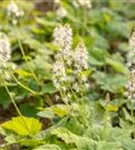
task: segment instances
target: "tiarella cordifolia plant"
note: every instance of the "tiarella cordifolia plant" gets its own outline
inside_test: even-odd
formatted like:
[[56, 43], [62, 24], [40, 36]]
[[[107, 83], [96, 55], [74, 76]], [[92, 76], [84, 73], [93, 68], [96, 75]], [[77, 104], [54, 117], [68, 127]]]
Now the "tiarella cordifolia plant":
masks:
[[[72, 54], [71, 50], [72, 44], [72, 30], [69, 25], [65, 24], [67, 25], [61, 26], [63, 25], [58, 25], [54, 30], [53, 35], [54, 39], [53, 43], [59, 46], [60, 49], [58, 54], [55, 57], [56, 61], [53, 66], [53, 80], [54, 84], [61, 92], [66, 93], [67, 93], [70, 83], [71, 82], [69, 76], [67, 76], [67, 70], [70, 66], [72, 62]], [[62, 94], [64, 101], [67, 101], [65, 94]]]
[[63, 91], [64, 91], [64, 95], [68, 96], [63, 98], [67, 98], [67, 97], [71, 98], [71, 96], [74, 92], [77, 93], [82, 92], [83, 88], [84, 90], [84, 85], [88, 87], [87, 78], [85, 73], [83, 72], [86, 71], [88, 68], [88, 54], [86, 50], [86, 48], [83, 42], [81, 41], [77, 46], [75, 50], [72, 49], [72, 30], [69, 25], [63, 25], [65, 26], [59, 25], [54, 30], [53, 36], [54, 38], [54, 44], [56, 44], [60, 47], [60, 51], [59, 52], [56, 56], [56, 61], [53, 66], [53, 81], [55, 86], [59, 89]]
[[[94, 2], [94, 6], [91, 11], [90, 0], [55, 0], [57, 10], [47, 13], [38, 12], [26, 7], [29, 1], [25, 0], [24, 4], [26, 12], [25, 22], [18, 24], [18, 26], [12, 26], [11, 24], [5, 25], [4, 14], [0, 15], [1, 21], [1, 30], [10, 34], [13, 48], [13, 60], [19, 67], [13, 72], [7, 74], [13, 78], [12, 80], [5, 80], [6, 89], [9, 93], [8, 97], [15, 98], [22, 114], [35, 116], [39, 109], [38, 116], [48, 118], [50, 128], [40, 133], [41, 125], [32, 119], [24, 117], [18, 117], [2, 125], [2, 128], [9, 130], [7, 134], [0, 130], [4, 135], [6, 143], [4, 148], [10, 145], [14, 143], [19, 145], [17, 149], [50, 150], [61, 150], [65, 149], [70, 150], [94, 150], [134, 150], [135, 144], [134, 139], [134, 126], [135, 122], [134, 117], [134, 105], [131, 109], [131, 103], [123, 98], [122, 92], [126, 82], [128, 70], [124, 62], [123, 54], [126, 50], [126, 40], [128, 36], [129, 24], [135, 23], [129, 19], [134, 17], [134, 9], [133, 4], [126, 4], [121, 1], [108, 0], [104, 0], [104, 3], [98, 1]], [[129, 99], [135, 99], [135, 84], [134, 78], [135, 74], [134, 67], [134, 36], [132, 35], [129, 41], [130, 49], [128, 57], [128, 66], [130, 70], [130, 82], [125, 86], [126, 91], [125, 96]], [[72, 28], [67, 24], [57, 26], [54, 31], [54, 43], [57, 47], [53, 46], [50, 42], [50, 34], [52, 29], [58, 21], [62, 23], [67, 22], [71, 24]], [[4, 89], [4, 83], [0, 88], [0, 106], [7, 102], [7, 96]], [[19, 23], [16, 11], [18, 9], [15, 5], [13, 11], [9, 11], [9, 19], [15, 17]], [[91, 91], [87, 90], [89, 83], [87, 76], [92, 71], [90, 78], [95, 89]], [[86, 42], [89, 49], [89, 56], [84, 43], [81, 41], [77, 44], [79, 37]], [[74, 37], [74, 42], [72, 45], [72, 29], [77, 33]], [[52, 54], [56, 55], [53, 66], [50, 64], [53, 60]], [[52, 79], [57, 91], [51, 84]], [[50, 71], [51, 65], [53, 73], [51, 77]], [[52, 99], [56, 96], [57, 103]], [[20, 0], [14, 0], [18, 5]], [[92, 67], [89, 66], [88, 61], [92, 64]], [[76, 8], [70, 3], [75, 3]], [[48, 128], [45, 121], [44, 127]], [[18, 88], [18, 85], [25, 89]], [[23, 0], [20, 2], [23, 6]], [[4, 77], [6, 75], [0, 72]], [[28, 84], [31, 89], [27, 88]], [[29, 4], [33, 4], [32, 0]], [[65, 9], [68, 13], [67, 17]], [[21, 53], [18, 52], [20, 48]], [[9, 87], [10, 91], [6, 88]], [[48, 0], [49, 2], [53, 0]], [[57, 49], [57, 54], [55, 54]], [[37, 77], [33, 74], [35, 73]], [[36, 128], [31, 128], [33, 126]], [[39, 134], [35, 136], [38, 132]]]
[[24, 14], [23, 10], [18, 7], [13, 0], [11, 0], [7, 8], [7, 11], [8, 15], [10, 18], [13, 24], [16, 24], [18, 20], [18, 18], [22, 17]]

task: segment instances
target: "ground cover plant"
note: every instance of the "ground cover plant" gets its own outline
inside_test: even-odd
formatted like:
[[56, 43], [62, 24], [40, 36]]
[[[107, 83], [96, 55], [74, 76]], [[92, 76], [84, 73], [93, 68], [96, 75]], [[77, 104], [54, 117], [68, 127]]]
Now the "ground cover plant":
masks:
[[121, 0], [117, 1], [111, 0], [89, 1], [91, 0], [57, 0], [50, 2], [52, 7], [47, 11], [37, 9], [37, 3], [34, 7], [34, 1], [14, 0], [5, 0], [0, 3], [0, 150], [135, 150], [135, 69], [135, 28], [135, 3]]

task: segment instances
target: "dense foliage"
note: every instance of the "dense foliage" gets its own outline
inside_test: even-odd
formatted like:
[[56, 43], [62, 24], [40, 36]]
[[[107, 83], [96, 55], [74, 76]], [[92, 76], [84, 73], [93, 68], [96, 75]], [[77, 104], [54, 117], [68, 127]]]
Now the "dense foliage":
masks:
[[103, 0], [83, 3], [78, 0], [63, 0], [55, 2], [54, 9], [47, 12], [41, 12], [34, 9], [33, 2], [16, 0], [17, 1], [4, 1], [0, 3], [0, 97], [0, 104], [4, 111], [14, 111], [13, 116], [9, 114], [10, 119], [0, 125], [0, 133], [4, 139], [0, 146], [0, 150], [20, 149], [31, 150], [135, 150], [135, 119], [134, 115], [135, 111], [135, 75], [134, 71], [135, 45], [135, 31], [133, 30], [135, 23], [135, 3], [129, 2], [109, 0]]

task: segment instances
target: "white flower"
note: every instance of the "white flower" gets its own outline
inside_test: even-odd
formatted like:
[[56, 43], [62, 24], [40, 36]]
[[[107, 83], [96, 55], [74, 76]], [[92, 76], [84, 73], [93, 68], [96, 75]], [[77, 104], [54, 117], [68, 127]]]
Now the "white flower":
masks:
[[56, 55], [56, 59], [61, 59], [67, 63], [69, 66], [72, 62], [71, 57], [72, 53], [71, 55], [72, 40], [72, 30], [69, 25], [65, 24], [67, 25], [61, 26], [63, 25], [58, 25], [54, 30], [53, 34], [54, 40], [54, 44], [58, 45], [60, 48], [60, 52]]
[[15, 4], [13, 0], [9, 3], [9, 4], [7, 8], [7, 11], [9, 16], [13, 17], [13, 20], [15, 23], [16, 19], [14, 17], [18, 17], [16, 18], [21, 17], [24, 15], [23, 9], [22, 11], [16, 4]]
[[12, 1], [11, 1], [8, 6], [7, 8], [9, 15], [13, 14], [17, 14], [16, 13], [18, 10], [18, 6]]
[[71, 49], [72, 41], [72, 30], [69, 25], [65, 24], [67, 25], [61, 26], [63, 25], [58, 25], [54, 30], [53, 34], [54, 40], [54, 44], [58, 45], [61, 49], [67, 49], [67, 50]]
[[76, 7], [87, 7], [85, 8], [91, 9], [92, 7], [91, 0], [73, 0], [73, 5]]
[[53, 66], [53, 73], [57, 76], [65, 76], [65, 69], [64, 65], [62, 61], [56, 61]]
[[68, 100], [64, 100], [63, 98], [63, 101], [68, 101], [71, 99], [72, 91], [74, 91], [79, 94], [82, 91], [84, 91], [84, 89], [89, 88], [88, 83], [87, 76], [84, 74], [83, 74], [86, 69], [88, 69], [88, 54], [85, 46], [83, 42], [80, 42], [76, 48], [74, 52], [72, 49], [72, 30], [69, 25], [63, 25], [65, 26], [59, 25], [54, 30], [53, 34], [54, 40], [54, 44], [58, 45], [60, 47], [60, 51], [58, 53], [55, 57], [56, 61], [53, 66], [53, 82], [56, 88], [57, 88], [66, 94]]
[[11, 50], [9, 41], [7, 37], [4, 33], [0, 32], [0, 67], [5, 67], [7, 62], [10, 60], [11, 56]]
[[130, 76], [130, 80], [125, 87], [125, 93], [124, 94], [128, 99], [135, 100], [135, 70], [133, 70], [132, 72], [131, 70]]
[[60, 19], [61, 19], [67, 16], [67, 12], [65, 8], [61, 6], [56, 10], [56, 14], [59, 20]]
[[69, 25], [63, 25], [65, 26], [59, 25], [54, 29], [53, 35], [54, 39], [54, 44], [58, 45], [60, 47], [60, 51], [59, 52], [55, 57], [56, 61], [53, 66], [53, 80], [55, 87], [62, 90], [62, 91], [66, 91], [68, 88], [67, 83], [68, 85], [69, 77], [67, 75], [66, 71], [66, 67], [70, 65], [71, 63], [72, 53], [71, 55], [72, 38], [72, 30]]
[[55, 86], [55, 87], [59, 89], [59, 88], [63, 89], [63, 87], [62, 87], [64, 82], [66, 81], [66, 74], [65, 67], [63, 62], [59, 60], [57, 60], [53, 65], [52, 71], [53, 73], [53, 82]]
[[135, 63], [135, 29], [134, 29], [130, 38], [129, 39], [129, 52], [127, 54], [127, 68], [128, 66], [130, 70], [134, 70], [135, 68], [134, 69]]
[[24, 14], [24, 12], [18, 8], [18, 6], [13, 2], [15, 1], [11, 1], [8, 6], [7, 8], [8, 14], [9, 16], [14, 15], [17, 17], [23, 16]]
[[74, 66], [76, 69], [76, 71], [81, 71], [83, 69], [87, 69], [88, 67], [88, 53], [85, 46], [83, 42], [80, 42], [76, 48], [74, 54], [73, 52]]

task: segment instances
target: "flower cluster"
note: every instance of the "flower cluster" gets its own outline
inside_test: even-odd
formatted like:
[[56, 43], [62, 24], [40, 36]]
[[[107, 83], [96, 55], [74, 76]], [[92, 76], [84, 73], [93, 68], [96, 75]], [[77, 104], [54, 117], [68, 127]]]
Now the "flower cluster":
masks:
[[74, 51], [72, 48], [72, 30], [69, 25], [63, 25], [65, 26], [59, 25], [54, 29], [53, 35], [54, 39], [54, 44], [58, 45], [60, 47], [60, 51], [59, 52], [56, 56], [56, 61], [53, 66], [53, 81], [55, 86], [60, 90], [64, 91], [66, 94], [65, 100], [63, 101], [68, 101], [70, 100], [66, 100], [71, 98], [71, 91], [74, 91], [78, 93], [81, 92], [81, 91], [87, 83], [87, 78], [85, 74], [84, 73], [88, 68], [88, 56], [86, 48], [83, 42], [80, 42], [75, 49]]
[[22, 10], [15, 4], [13, 0], [9, 3], [9, 4], [7, 8], [7, 10], [8, 16], [12, 18], [12, 23], [16, 24], [17, 22], [17, 18], [22, 17], [24, 14], [23, 10]]
[[81, 41], [77, 46], [73, 54], [73, 60], [74, 64], [73, 62], [74, 73], [75, 79], [73, 84], [73, 88], [76, 92], [80, 92], [81, 89], [79, 88], [83, 88], [88, 87], [88, 81], [86, 75], [85, 76], [84, 71], [88, 69], [88, 53], [85, 46], [83, 42]]
[[69, 25], [65, 24], [67, 25], [61, 26], [63, 25], [58, 25], [54, 30], [53, 34], [54, 40], [54, 44], [59, 46], [60, 50], [60, 52], [56, 55], [56, 59], [61, 59], [66, 62], [66, 63], [70, 65], [71, 63], [71, 56], [72, 40], [72, 30]]
[[54, 85], [57, 87], [55, 88], [59, 88], [58, 89], [62, 87], [64, 90], [64, 87], [62, 86], [63, 84], [66, 80], [66, 73], [64, 63], [61, 61], [57, 60], [53, 65], [53, 73], [54, 77], [53, 75], [54, 81], [53, 79]]
[[74, 60], [73, 58], [74, 62], [74, 65], [76, 70], [80, 72], [81, 71], [84, 69], [87, 69], [88, 67], [88, 54], [86, 50], [86, 48], [83, 42], [80, 42], [76, 48], [74, 53], [73, 56]]
[[135, 70], [133, 70], [132, 72], [131, 70], [130, 76], [130, 80], [126, 86], [125, 89], [126, 87], [126, 92], [124, 93], [127, 98], [133, 100], [135, 100]]
[[135, 29], [134, 29], [131, 36], [129, 40], [129, 53], [127, 55], [127, 65], [130, 71], [130, 79], [127, 85], [125, 86], [126, 92], [124, 93], [127, 98], [133, 100], [135, 99]]
[[4, 33], [1, 32], [0, 35], [0, 68], [1, 68], [5, 67], [7, 62], [10, 60], [11, 56], [11, 50], [9, 41], [7, 37]]
[[129, 40], [129, 53], [127, 55], [127, 66], [130, 67], [128, 68], [132, 70], [133, 68], [134, 70], [135, 63], [135, 28]]
[[63, 90], [65, 91], [66, 89], [64, 85], [65, 84], [67, 84], [67, 80], [68, 80], [66, 72], [66, 66], [67, 64], [71, 64], [71, 54], [72, 38], [72, 30], [69, 25], [63, 25], [65, 26], [59, 25], [54, 29], [53, 36], [54, 40], [53, 42], [54, 44], [59, 46], [60, 50], [58, 54], [57, 54], [55, 58], [56, 58], [56, 61], [53, 66], [53, 78], [54, 84], [58, 89]]
[[91, 0], [73, 0], [73, 5], [76, 7], [87, 7], [85, 8], [91, 9], [92, 7]]
[[67, 24], [63, 26], [60, 24], [54, 29], [53, 35], [54, 39], [54, 44], [58, 45], [62, 49], [66, 48], [66, 49], [70, 50], [72, 45], [72, 30], [68, 24]]
[[61, 19], [67, 16], [67, 12], [65, 8], [60, 5], [58, 9], [56, 10], [56, 14], [59, 20], [60, 19]]

